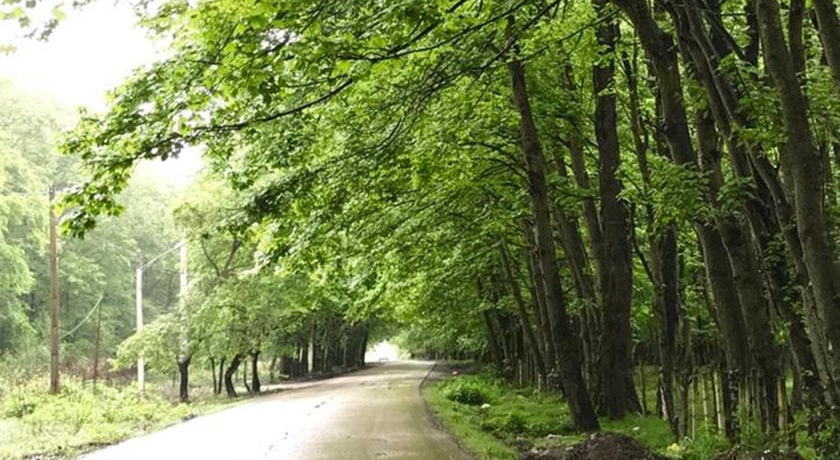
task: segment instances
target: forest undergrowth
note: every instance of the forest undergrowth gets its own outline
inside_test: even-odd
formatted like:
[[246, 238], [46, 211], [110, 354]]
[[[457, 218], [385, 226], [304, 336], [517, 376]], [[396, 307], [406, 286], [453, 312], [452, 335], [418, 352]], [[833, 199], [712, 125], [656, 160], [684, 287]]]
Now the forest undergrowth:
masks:
[[[517, 387], [485, 371], [474, 375], [452, 375], [429, 383], [424, 389], [424, 396], [435, 414], [464, 447], [479, 459], [518, 459], [525, 455], [571, 446], [586, 440], [590, 435], [576, 431], [566, 403], [561, 395], [528, 387]], [[734, 459], [749, 458], [758, 453], [787, 455], [773, 458], [802, 458], [808, 460], [822, 459], [810, 445], [804, 432], [795, 431], [780, 434], [776, 440], [766, 439], [757, 427], [745, 427], [741, 444], [732, 448], [721, 431], [707, 423], [697, 423], [691, 434], [679, 439], [675, 438], [666, 421], [655, 415], [655, 407], [649, 407], [645, 415], [633, 414], [614, 421], [604, 417], [599, 419], [603, 433], [616, 433], [634, 438], [655, 453], [667, 458], [687, 460]], [[791, 450], [786, 442], [796, 438], [797, 446]], [[654, 389], [655, 380], [647, 384]], [[654, 406], [656, 399], [648, 399]], [[696, 407], [698, 413], [702, 412], [702, 407]]]

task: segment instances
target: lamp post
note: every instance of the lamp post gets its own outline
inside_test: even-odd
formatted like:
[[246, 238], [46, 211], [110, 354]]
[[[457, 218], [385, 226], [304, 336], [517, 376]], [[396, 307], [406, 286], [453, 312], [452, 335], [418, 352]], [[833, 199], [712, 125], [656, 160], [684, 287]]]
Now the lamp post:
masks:
[[[136, 329], [138, 333], [142, 330], [143, 324], [143, 294], [142, 290], [143, 284], [143, 272], [156, 262], [163, 257], [176, 250], [180, 250], [180, 256], [181, 274], [182, 280], [180, 284], [181, 291], [181, 296], [183, 296], [185, 287], [186, 247], [186, 241], [182, 239], [179, 243], [145, 263], [143, 263], [142, 254], [138, 253], [138, 261], [135, 274], [135, 287]], [[139, 393], [143, 394], [145, 386], [145, 367], [142, 353], [137, 362], [137, 381]]]

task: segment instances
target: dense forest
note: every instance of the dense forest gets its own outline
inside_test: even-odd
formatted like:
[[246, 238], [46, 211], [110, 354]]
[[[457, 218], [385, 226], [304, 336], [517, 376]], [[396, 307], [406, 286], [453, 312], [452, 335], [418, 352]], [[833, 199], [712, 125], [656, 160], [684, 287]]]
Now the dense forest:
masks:
[[[73, 324], [102, 296], [102, 336], [112, 348], [128, 335], [130, 294], [131, 270], [110, 269], [108, 262], [131, 266], [138, 250], [156, 255], [185, 235], [190, 255], [189, 296], [156, 291], [157, 319], [120, 346], [118, 362], [131, 363], [140, 353], [157, 368], [179, 369], [185, 383], [191, 361], [213, 365], [214, 387], [236, 393], [230, 379], [240, 365], [265, 360], [287, 372], [357, 366], [370, 338], [401, 330], [400, 343], [419, 356], [479, 359], [513, 382], [563, 394], [577, 430], [599, 430], [599, 415], [613, 420], [654, 407], [679, 439], [700, 423], [720, 431], [734, 444], [751, 435], [770, 445], [807, 444], [820, 458], [832, 458], [840, 448], [840, 272], [838, 253], [840, 138], [840, 18], [832, 0], [683, 0], [508, 1], [504, 0], [191, 2], [173, 1], [138, 6], [144, 28], [172, 45], [168, 58], [135, 72], [115, 93], [105, 114], [86, 113], [59, 141], [64, 156], [45, 159], [44, 147], [4, 150], [3, 238], [3, 319], [0, 346], [13, 351], [36, 339], [44, 312], [44, 215], [25, 200], [43, 203], [44, 183], [81, 183], [63, 194], [64, 228], [68, 236], [62, 266], [67, 294], [64, 318]], [[176, 157], [191, 147], [201, 149], [207, 169], [179, 202], [154, 201], [172, 214], [149, 206], [149, 193], [132, 176], [140, 163]], [[1, 129], [43, 129], [39, 121], [7, 121]], [[91, 347], [89, 336], [63, 345], [87, 357]], [[655, 401], [647, 401], [646, 374], [655, 372]], [[177, 275], [155, 272], [161, 283], [176, 283]], [[9, 132], [8, 137], [38, 138], [30, 132]], [[40, 117], [21, 109], [14, 117]]]
[[[0, 81], [0, 139], [0, 231], [0, 287], [0, 355], [18, 357], [11, 369], [26, 373], [36, 369], [46, 355], [49, 284], [48, 268], [50, 188], [60, 194], [69, 190], [81, 180], [78, 160], [58, 155], [55, 149], [55, 140], [60, 130], [68, 128], [73, 114], [50, 100], [25, 93], [7, 81]], [[66, 357], [65, 366], [78, 370], [101, 349], [111, 351], [134, 331], [134, 274], [132, 266], [138, 252], [155, 254], [163, 251], [175, 236], [168, 210], [172, 200], [167, 185], [156, 181], [146, 170], [141, 170], [122, 195], [128, 210], [118, 219], [103, 219], [99, 228], [84, 239], [60, 238], [58, 251], [61, 262], [59, 266], [61, 317], [61, 339]], [[172, 281], [162, 264], [147, 273], [148, 284], [147, 309], [151, 318], [177, 304], [177, 290], [165, 289]]]

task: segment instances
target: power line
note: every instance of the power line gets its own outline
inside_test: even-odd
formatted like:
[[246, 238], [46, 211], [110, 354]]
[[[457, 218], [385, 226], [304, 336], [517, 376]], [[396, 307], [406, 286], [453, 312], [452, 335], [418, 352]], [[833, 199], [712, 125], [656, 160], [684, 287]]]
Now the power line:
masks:
[[71, 330], [61, 335], [61, 340], [67, 337], [73, 333], [81, 327], [91, 316], [97, 309], [100, 305], [104, 297], [104, 294], [102, 294], [99, 299], [94, 306], [88, 313], [83, 320], [79, 323]]

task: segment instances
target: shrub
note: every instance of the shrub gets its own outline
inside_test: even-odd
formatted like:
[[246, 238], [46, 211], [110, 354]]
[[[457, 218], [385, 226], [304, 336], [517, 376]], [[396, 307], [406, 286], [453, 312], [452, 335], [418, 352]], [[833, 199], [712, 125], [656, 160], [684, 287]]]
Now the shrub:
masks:
[[684, 454], [680, 457], [689, 460], [703, 460], [713, 458], [717, 454], [724, 451], [729, 447], [729, 443], [723, 433], [709, 427], [703, 426], [697, 432], [696, 437], [683, 439], [680, 446]]
[[3, 415], [6, 417], [21, 418], [34, 412], [38, 405], [38, 398], [32, 394], [24, 390], [18, 389], [14, 389], [8, 393], [4, 399], [3, 406]]
[[491, 414], [481, 422], [480, 426], [482, 430], [489, 432], [501, 437], [507, 437], [511, 435], [519, 435], [525, 433], [528, 422], [526, 416], [518, 412], [512, 411], [506, 411], [498, 414]]
[[135, 387], [117, 388], [101, 385], [94, 391], [78, 380], [68, 377], [63, 380], [61, 392], [57, 395], [47, 395], [45, 380], [35, 379], [28, 381], [23, 385], [7, 389], [0, 404], [0, 459], [60, 453], [60, 458], [70, 458], [78, 451], [84, 450], [89, 445], [110, 443], [142, 433], [151, 431], [182, 420], [189, 415], [204, 412], [205, 407], [211, 408], [227, 402], [221, 401], [210, 406], [200, 405], [173, 405], [153, 393], [140, 398]]
[[450, 400], [461, 404], [477, 406], [490, 402], [494, 392], [492, 387], [488, 384], [476, 379], [462, 378], [457, 378], [446, 382], [443, 391], [443, 395]]

